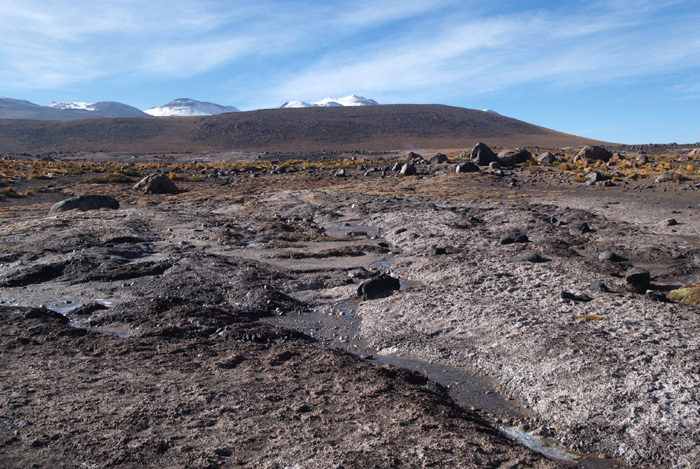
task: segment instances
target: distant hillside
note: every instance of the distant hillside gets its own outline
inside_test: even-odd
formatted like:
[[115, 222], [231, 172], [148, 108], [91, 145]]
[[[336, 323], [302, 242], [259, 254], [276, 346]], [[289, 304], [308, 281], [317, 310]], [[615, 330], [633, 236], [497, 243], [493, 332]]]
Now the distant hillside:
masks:
[[493, 113], [441, 105], [384, 105], [378, 106], [278, 109], [233, 113], [201, 117], [142, 117], [53, 122], [22, 120], [0, 120], [0, 152], [101, 151], [148, 153], [154, 152], [260, 151], [373, 150], [377, 151], [418, 148], [467, 148], [479, 141], [498, 147], [529, 146], [553, 147], [574, 146], [600, 142], [547, 129]]
[[80, 103], [53, 103], [48, 106], [42, 106], [23, 100], [0, 97], [0, 119], [26, 119], [49, 120], [75, 120], [93, 118], [104, 118], [145, 116], [146, 114], [138, 109], [128, 105], [116, 102]]

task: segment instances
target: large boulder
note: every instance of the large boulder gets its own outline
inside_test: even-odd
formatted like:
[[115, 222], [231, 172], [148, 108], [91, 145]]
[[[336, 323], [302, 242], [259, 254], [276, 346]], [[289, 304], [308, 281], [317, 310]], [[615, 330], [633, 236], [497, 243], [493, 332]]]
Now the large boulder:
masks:
[[134, 189], [147, 193], [160, 194], [176, 193], [180, 191], [173, 181], [165, 174], [153, 174], [144, 178], [135, 185]]
[[57, 203], [51, 207], [50, 212], [63, 212], [75, 209], [83, 211], [102, 209], [102, 208], [115, 209], [119, 209], [119, 202], [115, 199], [109, 196], [101, 195], [83, 195], [70, 198]]
[[400, 289], [400, 281], [397, 279], [388, 275], [381, 275], [362, 282], [358, 287], [357, 293], [359, 298], [366, 300], [390, 295], [392, 291]]
[[597, 146], [588, 145], [583, 147], [574, 159], [574, 163], [575, 162], [582, 159], [601, 160], [607, 162], [611, 159], [612, 153], [605, 149], [601, 147]]
[[471, 161], [480, 166], [488, 166], [490, 163], [498, 161], [498, 157], [496, 155], [486, 144], [479, 142], [473, 148], [471, 152], [470, 157]]
[[518, 149], [505, 150], [501, 152], [496, 156], [501, 159], [508, 158], [512, 158], [515, 162], [519, 164], [524, 163], [531, 159], [532, 159], [532, 154], [528, 150], [521, 148], [516, 148]]

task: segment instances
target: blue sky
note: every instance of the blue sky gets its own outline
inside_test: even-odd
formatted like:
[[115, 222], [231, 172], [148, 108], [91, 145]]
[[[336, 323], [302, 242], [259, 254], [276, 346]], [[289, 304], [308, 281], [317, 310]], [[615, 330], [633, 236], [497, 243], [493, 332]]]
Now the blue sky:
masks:
[[569, 133], [619, 143], [691, 143], [700, 141], [700, 2], [656, 0], [561, 1], [377, 0], [336, 1], [113, 0], [102, 2], [81, 0], [27, 0], [0, 3], [0, 95], [46, 105], [53, 101], [119, 101], [145, 110], [184, 96], [247, 110], [278, 107], [287, 100], [317, 101], [328, 96], [342, 97], [352, 93], [375, 99], [382, 104], [435, 103], [478, 109], [490, 108], [508, 116]]

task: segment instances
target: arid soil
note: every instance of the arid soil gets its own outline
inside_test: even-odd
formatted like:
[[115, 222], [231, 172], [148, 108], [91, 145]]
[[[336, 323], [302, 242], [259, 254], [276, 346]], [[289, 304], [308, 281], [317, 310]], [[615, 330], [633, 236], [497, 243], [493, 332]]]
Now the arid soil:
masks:
[[[404, 178], [387, 169], [391, 161], [378, 159], [336, 176], [336, 170], [197, 172], [197, 178], [181, 173], [177, 195], [142, 194], [127, 184], [87, 184], [77, 175], [17, 182], [18, 191], [44, 185], [44, 191], [0, 201], [0, 335], [0, 461], [3, 466], [328, 467], [550, 467], [576, 465], [576, 460], [552, 460], [506, 437], [503, 430], [518, 426], [573, 454], [600, 455], [580, 460], [581, 467], [608, 467], [625, 462], [639, 467], [696, 467], [700, 462], [698, 450], [700, 330], [697, 307], [660, 301], [672, 289], [698, 279], [700, 252], [697, 194], [694, 179], [656, 184], [648, 178], [623, 180], [611, 187], [573, 182], [555, 167], [543, 172], [511, 168], [502, 173], [455, 174], [452, 163]], [[420, 374], [432, 365], [476, 374], [487, 389], [482, 396], [457, 397], [458, 382], [438, 384]], [[120, 200], [118, 209], [48, 213], [52, 203], [79, 194], [106, 194]], [[400, 280], [402, 288], [387, 296], [359, 301], [356, 292], [361, 281], [386, 272]], [[624, 278], [628, 267], [644, 267], [651, 272], [649, 291], [629, 291]], [[416, 373], [386, 363], [388, 357], [410, 359]], [[509, 244], [501, 238], [518, 230], [527, 237]], [[505, 411], [494, 410], [487, 400], [501, 395]], [[539, 253], [538, 263], [520, 260], [523, 253]], [[620, 256], [613, 260], [598, 260], [604, 250]], [[610, 292], [589, 289], [602, 281]]]

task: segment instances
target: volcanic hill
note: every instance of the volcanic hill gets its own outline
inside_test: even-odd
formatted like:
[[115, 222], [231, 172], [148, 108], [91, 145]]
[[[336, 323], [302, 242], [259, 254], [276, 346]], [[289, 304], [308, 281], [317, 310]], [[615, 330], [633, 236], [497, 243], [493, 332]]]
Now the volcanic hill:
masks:
[[481, 140], [493, 147], [537, 146], [550, 148], [581, 145], [601, 142], [559, 132], [493, 113], [443, 105], [383, 105], [381, 106], [282, 109], [261, 110], [199, 117], [153, 117], [113, 118], [67, 121], [0, 120], [0, 151], [21, 153], [97, 151], [146, 153], [157, 152], [257, 151], [373, 150], [378, 151], [418, 148], [466, 148]]

